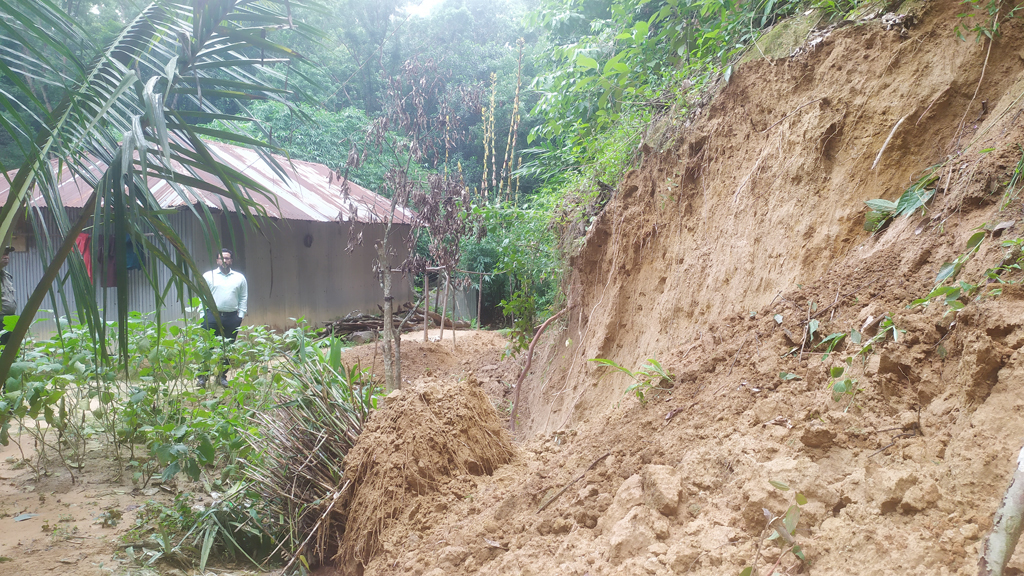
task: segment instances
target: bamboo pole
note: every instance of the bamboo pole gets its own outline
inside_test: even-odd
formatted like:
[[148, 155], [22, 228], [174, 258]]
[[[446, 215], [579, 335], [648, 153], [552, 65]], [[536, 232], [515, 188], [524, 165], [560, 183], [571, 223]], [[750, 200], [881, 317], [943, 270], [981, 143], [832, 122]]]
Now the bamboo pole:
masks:
[[[448, 294], [450, 282], [450, 277], [445, 270], [445, 285], [443, 303], [442, 301], [441, 326], [439, 341], [443, 342], [443, 338], [445, 325], [446, 316], [448, 300]], [[454, 330], [454, 324], [453, 326], [453, 332]]]
[[482, 329], [482, 321], [481, 317], [482, 303], [482, 288], [483, 274], [480, 274], [478, 280], [478, 299], [477, 322], [477, 329]]
[[1024, 448], [1022, 448], [1017, 459], [1017, 465], [1008, 488], [993, 520], [993, 527], [989, 536], [985, 539], [979, 562], [979, 576], [1001, 576], [1015, 549], [1022, 532], [1024, 513]]
[[[424, 272], [424, 306], [427, 306], [429, 301], [429, 272]], [[423, 337], [423, 342], [428, 342], [428, 329], [429, 315], [426, 313], [424, 315], [423, 330], [424, 328]], [[427, 310], [423, 310], [426, 312], [430, 312]]]
[[[438, 303], [441, 293], [440, 287], [439, 285], [435, 295], [435, 299], [433, 309], [433, 311], [437, 312], [439, 303]], [[443, 324], [442, 322], [442, 326], [443, 328]]]

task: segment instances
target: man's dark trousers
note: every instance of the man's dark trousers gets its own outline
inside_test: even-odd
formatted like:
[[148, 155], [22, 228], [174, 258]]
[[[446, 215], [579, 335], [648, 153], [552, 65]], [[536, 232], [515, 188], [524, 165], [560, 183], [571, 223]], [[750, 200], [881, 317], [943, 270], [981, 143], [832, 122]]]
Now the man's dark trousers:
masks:
[[238, 316], [237, 311], [229, 312], [220, 312], [220, 316], [222, 327], [218, 324], [214, 313], [208, 309], [205, 314], [203, 325], [204, 330], [215, 330], [215, 335], [223, 337], [234, 343], [242, 320]]
[[[204, 316], [203, 328], [207, 330], [213, 330], [215, 335], [223, 337], [230, 342], [234, 342], [236, 338], [238, 330], [242, 321], [239, 317], [237, 311], [229, 312], [220, 312], [220, 316], [221, 324], [219, 325], [215, 316], [211, 310], [207, 309]], [[223, 365], [218, 376], [223, 379], [230, 368], [230, 361], [225, 357], [222, 362]], [[205, 380], [205, 376], [201, 379]]]

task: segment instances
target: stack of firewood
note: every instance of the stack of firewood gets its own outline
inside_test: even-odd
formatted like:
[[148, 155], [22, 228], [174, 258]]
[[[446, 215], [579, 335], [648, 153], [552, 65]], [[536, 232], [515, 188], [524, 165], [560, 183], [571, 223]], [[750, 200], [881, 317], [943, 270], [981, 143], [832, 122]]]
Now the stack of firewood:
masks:
[[[383, 329], [384, 320], [382, 315], [373, 315], [357, 312], [338, 320], [325, 323], [323, 328], [318, 332], [318, 337], [335, 336], [346, 336], [353, 333], [370, 331], [377, 332]], [[441, 316], [437, 313], [425, 311], [421, 308], [413, 309], [413, 305], [407, 302], [399, 307], [394, 314], [393, 325], [396, 329], [401, 327], [402, 331], [407, 332], [422, 329], [424, 322], [424, 315], [426, 315], [428, 328], [435, 328], [439, 326], [441, 321]], [[453, 323], [450, 319], [446, 319], [445, 328], [465, 329], [470, 327], [470, 322], [458, 321]], [[404, 319], [406, 324], [401, 325]]]

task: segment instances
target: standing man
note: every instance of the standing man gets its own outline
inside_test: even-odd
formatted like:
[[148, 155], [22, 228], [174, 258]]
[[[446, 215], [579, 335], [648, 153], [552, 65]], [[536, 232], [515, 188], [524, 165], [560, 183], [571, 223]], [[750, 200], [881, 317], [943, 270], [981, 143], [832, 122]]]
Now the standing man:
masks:
[[[234, 343], [239, 328], [247, 310], [247, 283], [245, 277], [239, 272], [232, 270], [233, 252], [223, 247], [216, 258], [217, 268], [202, 275], [210, 289], [220, 317], [220, 325], [211, 309], [206, 310], [203, 325], [203, 329], [214, 330], [216, 335]], [[227, 372], [231, 365], [226, 357], [219, 372], [219, 384], [224, 387], [228, 387]], [[200, 374], [197, 383], [202, 387], [207, 383], [207, 374]]]
[[[0, 310], [4, 319], [17, 314], [17, 308], [12, 274], [7, 268], [10, 262], [10, 254], [15, 250], [13, 246], [6, 246], [0, 258], [0, 270], [2, 270], [2, 278], [0, 278], [0, 288], [2, 288], [0, 296], [1, 303]], [[0, 344], [6, 345], [12, 333], [4, 329], [4, 324], [0, 324], [0, 329], [5, 330], [0, 335]]]

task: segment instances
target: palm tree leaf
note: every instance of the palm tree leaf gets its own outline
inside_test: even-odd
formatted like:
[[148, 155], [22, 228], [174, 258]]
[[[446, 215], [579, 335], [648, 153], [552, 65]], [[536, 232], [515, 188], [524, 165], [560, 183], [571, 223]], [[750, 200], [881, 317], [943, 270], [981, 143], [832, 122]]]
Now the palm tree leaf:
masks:
[[[58, 293], [67, 307], [60, 270], [73, 252], [74, 238], [90, 220], [101, 233], [122, 244], [127, 237], [142, 244], [150, 255], [173, 272], [172, 284], [196, 294], [209, 306], [213, 298], [183, 240], [177, 236], [149, 186], [152, 177], [165, 179], [186, 202], [210, 242], [217, 223], [205, 201], [199, 202], [199, 191], [216, 194], [225, 210], [230, 207], [252, 222], [267, 214], [254, 196], [273, 199], [273, 193], [260, 183], [219, 162], [200, 137], [214, 137], [236, 144], [255, 146], [262, 157], [283, 174], [262, 140], [227, 130], [195, 127], [183, 120], [214, 119], [229, 123], [255, 121], [249, 115], [224, 114], [210, 98], [229, 97], [236, 101], [271, 99], [281, 101], [289, 93], [274, 83], [285, 76], [263, 65], [303, 59], [302, 55], [263, 36], [276, 29], [311, 32], [292, 22], [291, 8], [301, 4], [290, 0], [205, 0], [192, 5], [168, 0], [152, 0], [103, 49], [95, 49], [87, 33], [51, 0], [0, 0], [0, 44], [28, 46], [28, 55], [0, 49], [0, 77], [7, 79], [2, 127], [19, 143], [40, 124], [20, 169], [11, 178], [7, 201], [0, 211], [0, 238], [7, 238], [19, 213], [29, 204], [30, 192], [37, 189], [55, 219], [56, 228], [42, 231], [57, 241], [45, 250], [51, 258], [43, 278], [30, 297], [9, 344], [0, 357], [1, 383], [33, 316], [48, 293], [56, 306]], [[77, 310], [103, 342], [106, 328], [97, 310], [94, 285], [89, 282], [82, 259], [74, 255], [67, 268]], [[57, 186], [66, 170], [93, 188], [85, 210], [73, 223], [65, 212]], [[115, 251], [118, 345], [122, 358], [126, 353], [127, 279], [123, 249]], [[51, 112], [34, 92], [32, 83], [67, 89]], [[160, 289], [155, 273], [146, 275], [155, 292], [166, 294], [170, 284]], [[273, 54], [273, 59], [253, 58], [255, 52]], [[161, 241], [152, 243], [145, 233], [154, 231]], [[218, 181], [214, 185], [203, 175], [213, 175]], [[243, 28], [256, 22], [265, 28]], [[195, 110], [177, 112], [178, 105]]]
[[257, 59], [240, 57], [228, 60], [214, 60], [198, 63], [192, 67], [196, 70], [204, 70], [216, 68], [224, 68], [229, 70], [233, 68], [244, 66], [252, 66], [259, 65], [264, 66], [291, 62], [291, 59], [285, 58], [277, 58]]

